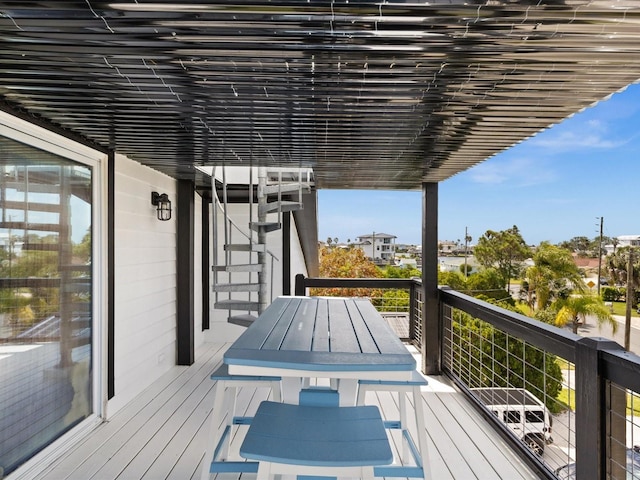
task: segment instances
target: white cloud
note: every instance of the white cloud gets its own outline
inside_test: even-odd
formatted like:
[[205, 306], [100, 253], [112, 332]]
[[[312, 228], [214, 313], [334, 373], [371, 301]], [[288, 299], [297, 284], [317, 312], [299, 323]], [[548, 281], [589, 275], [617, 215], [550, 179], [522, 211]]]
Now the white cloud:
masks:
[[507, 183], [515, 187], [519, 187], [530, 186], [549, 183], [555, 181], [557, 177], [556, 173], [549, 163], [542, 160], [533, 160], [526, 158], [515, 158], [515, 159], [496, 161], [488, 161], [478, 165], [469, 172], [472, 181], [482, 184], [495, 185]]
[[616, 138], [610, 133], [608, 124], [597, 119], [591, 119], [572, 129], [566, 129], [563, 131], [558, 131], [550, 130], [531, 140], [531, 145], [549, 149], [567, 151], [565, 150], [588, 149], [611, 149], [619, 147], [630, 141], [631, 139]]

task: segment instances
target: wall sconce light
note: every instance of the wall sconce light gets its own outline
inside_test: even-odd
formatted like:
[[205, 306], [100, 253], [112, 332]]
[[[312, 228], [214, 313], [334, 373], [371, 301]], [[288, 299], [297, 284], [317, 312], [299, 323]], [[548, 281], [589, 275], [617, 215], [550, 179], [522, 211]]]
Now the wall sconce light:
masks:
[[171, 219], [171, 201], [166, 193], [160, 194], [155, 191], [151, 193], [151, 201], [152, 205], [156, 206], [157, 215], [157, 219], [161, 221], [167, 221]]

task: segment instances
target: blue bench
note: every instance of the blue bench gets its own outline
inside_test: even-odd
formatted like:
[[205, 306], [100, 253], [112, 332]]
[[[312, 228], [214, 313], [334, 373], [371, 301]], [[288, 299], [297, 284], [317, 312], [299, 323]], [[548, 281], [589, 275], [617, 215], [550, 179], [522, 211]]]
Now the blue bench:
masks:
[[[403, 446], [401, 458], [402, 465], [394, 465], [375, 468], [375, 477], [385, 477], [422, 478], [426, 480], [430, 478], [424, 421], [424, 412], [422, 404], [421, 387], [426, 386], [428, 383], [426, 379], [415, 370], [410, 380], [397, 381], [389, 380], [358, 380], [358, 386], [357, 405], [364, 405], [367, 391], [388, 391], [397, 393], [400, 418], [396, 420], [384, 420], [385, 428], [402, 430]], [[406, 398], [406, 394], [412, 394], [416, 413], [416, 428], [418, 432], [418, 446], [408, 430]]]
[[391, 464], [393, 455], [380, 413], [376, 406], [353, 406], [349, 407], [298, 405], [265, 401], [260, 405], [250, 425], [240, 449], [240, 455], [246, 459], [259, 462], [257, 480], [266, 480], [274, 474], [328, 476], [345, 476], [372, 479], [374, 475], [374, 466]]
[[[281, 389], [280, 385], [281, 377], [275, 376], [258, 376], [229, 374], [228, 365], [224, 363], [209, 376], [215, 382], [213, 395], [214, 401], [210, 423], [210, 430], [201, 478], [203, 480], [208, 480], [211, 473], [224, 473], [228, 472], [247, 473], [257, 473], [258, 462], [246, 462], [242, 460], [229, 460], [229, 446], [232, 435], [233, 425], [248, 425], [253, 420], [251, 416], [235, 416], [237, 389], [241, 387], [267, 387], [271, 389], [272, 399], [277, 402], [281, 402]], [[217, 434], [222, 426], [222, 434]]]

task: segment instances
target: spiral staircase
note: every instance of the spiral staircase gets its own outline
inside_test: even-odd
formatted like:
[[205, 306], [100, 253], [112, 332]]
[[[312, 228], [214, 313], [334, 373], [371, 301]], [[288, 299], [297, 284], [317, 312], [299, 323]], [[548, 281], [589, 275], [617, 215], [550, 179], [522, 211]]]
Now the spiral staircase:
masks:
[[[267, 246], [267, 234], [282, 229], [282, 213], [303, 209], [302, 195], [309, 192], [313, 184], [313, 175], [310, 169], [261, 167], [248, 169], [247, 189], [248, 225], [241, 225], [241, 220], [234, 220], [229, 197], [230, 184], [227, 180], [227, 167], [219, 167], [220, 171], [214, 170], [212, 175], [213, 209], [214, 218], [213, 225], [213, 276], [212, 287], [214, 294], [213, 309], [228, 311], [228, 322], [245, 327], [250, 325], [271, 301], [273, 295], [271, 289], [274, 265], [280, 260]], [[221, 235], [225, 239], [222, 253], [216, 246]], [[224, 220], [221, 231], [216, 219], [219, 211]]]

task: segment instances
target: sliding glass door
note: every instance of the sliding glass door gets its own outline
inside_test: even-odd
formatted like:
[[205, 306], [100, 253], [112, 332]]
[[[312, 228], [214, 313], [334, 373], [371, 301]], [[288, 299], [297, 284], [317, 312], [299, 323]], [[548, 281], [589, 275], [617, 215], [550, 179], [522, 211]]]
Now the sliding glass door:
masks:
[[91, 166], [1, 135], [0, 141], [0, 478], [9, 473], [94, 412], [93, 370], [94, 366], [93, 271], [93, 245], [94, 172]]

